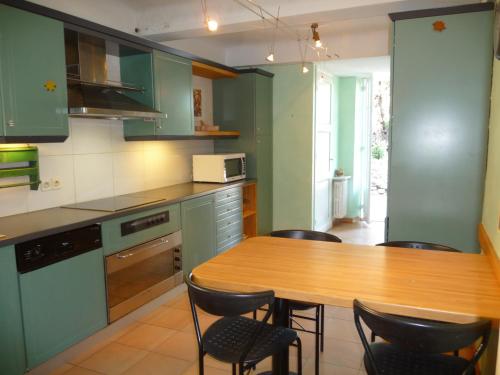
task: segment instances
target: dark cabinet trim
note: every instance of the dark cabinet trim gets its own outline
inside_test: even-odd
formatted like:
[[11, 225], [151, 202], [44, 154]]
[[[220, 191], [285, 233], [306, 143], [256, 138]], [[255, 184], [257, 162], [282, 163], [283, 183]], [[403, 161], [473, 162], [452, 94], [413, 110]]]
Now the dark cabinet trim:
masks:
[[0, 143], [48, 143], [63, 142], [69, 137], [66, 135], [64, 136], [0, 136]]
[[238, 74], [238, 70], [197, 56], [174, 48], [168, 47], [164, 45], [130, 34], [71, 15], [46, 7], [23, 0], [0, 0], [0, 4], [3, 4], [44, 16], [49, 17], [64, 22], [66, 27], [84, 32], [89, 32], [97, 36], [112, 40], [131, 47], [144, 50], [159, 50], [171, 54], [182, 57], [233, 72]]
[[494, 2], [489, 2], [487, 3], [479, 3], [448, 7], [428, 9], [410, 11], [394, 13], [389, 13], [389, 18], [393, 21], [437, 16], [441, 16], [465, 13], [469, 13], [485, 11], [489, 11], [494, 9]]

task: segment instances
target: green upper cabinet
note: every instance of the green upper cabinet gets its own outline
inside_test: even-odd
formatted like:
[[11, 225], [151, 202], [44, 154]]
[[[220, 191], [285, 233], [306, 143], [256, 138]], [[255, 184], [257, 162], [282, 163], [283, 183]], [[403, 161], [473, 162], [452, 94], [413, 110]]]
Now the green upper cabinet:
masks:
[[63, 23], [55, 20], [0, 4], [0, 116], [0, 141], [7, 142], [13, 142], [34, 141], [38, 142], [51, 141], [64, 141], [68, 134], [66, 75]]
[[257, 178], [257, 222], [259, 234], [267, 234], [272, 231], [273, 159], [272, 112], [273, 81], [272, 77], [258, 73], [244, 73], [233, 79], [221, 79], [213, 81], [214, 122], [221, 126], [222, 130], [240, 130], [240, 135], [237, 139], [215, 140], [215, 152], [245, 152], [247, 159], [247, 178]]
[[[134, 98], [146, 104], [153, 105], [158, 110], [165, 114], [166, 118], [159, 119], [152, 122], [137, 120], [125, 121], [124, 134], [127, 140], [133, 140], [139, 138], [161, 139], [170, 136], [190, 136], [194, 134], [194, 127], [192, 95], [192, 68], [191, 61], [186, 59], [155, 50], [152, 54], [132, 57], [122, 57], [122, 81], [138, 84], [146, 88], [145, 94], [152, 83], [154, 90], [150, 95], [144, 95], [140, 98]], [[152, 60], [152, 78], [148, 73], [151, 69], [151, 58]], [[137, 77], [137, 72], [141, 70], [143, 66], [142, 72]]]
[[24, 373], [26, 369], [26, 364], [24, 342], [19, 288], [18, 277], [16, 265], [15, 251], [13, 246], [0, 248], [0, 354], [0, 374], [20, 375]]
[[183, 246], [183, 269], [186, 274], [190, 272], [193, 268], [215, 256], [216, 252], [216, 234], [214, 194], [204, 196], [186, 201], [181, 203], [181, 213]]

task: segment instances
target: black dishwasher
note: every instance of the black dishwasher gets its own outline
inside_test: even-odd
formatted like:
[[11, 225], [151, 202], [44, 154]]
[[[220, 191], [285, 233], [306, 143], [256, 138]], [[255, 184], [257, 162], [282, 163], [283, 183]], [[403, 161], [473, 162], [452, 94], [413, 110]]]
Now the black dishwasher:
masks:
[[104, 267], [100, 224], [88, 226], [40, 238], [16, 245], [16, 258], [19, 277], [28, 368], [32, 368], [107, 325]]

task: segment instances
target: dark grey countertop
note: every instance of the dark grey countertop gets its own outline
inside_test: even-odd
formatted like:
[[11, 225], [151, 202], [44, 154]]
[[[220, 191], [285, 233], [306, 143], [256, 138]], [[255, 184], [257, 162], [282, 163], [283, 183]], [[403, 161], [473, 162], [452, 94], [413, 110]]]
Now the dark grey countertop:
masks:
[[232, 187], [243, 186], [256, 180], [242, 180], [226, 184], [208, 183], [196, 183], [190, 182], [136, 193], [128, 194], [128, 196], [137, 196], [160, 199], [164, 200], [141, 206], [115, 212], [110, 212], [87, 210], [64, 208], [60, 207], [9, 216], [0, 218], [0, 233], [7, 237], [0, 237], [0, 248], [9, 245], [81, 227], [87, 225], [134, 213], [175, 203], [224, 190]]

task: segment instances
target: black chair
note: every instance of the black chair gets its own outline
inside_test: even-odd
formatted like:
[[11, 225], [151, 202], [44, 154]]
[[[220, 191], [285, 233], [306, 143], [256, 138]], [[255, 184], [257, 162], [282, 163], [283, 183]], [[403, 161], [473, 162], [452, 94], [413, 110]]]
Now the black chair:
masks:
[[[451, 252], [461, 252], [460, 250], [440, 244], [424, 242], [412, 241], [390, 241], [388, 242], [380, 243], [375, 246], [380, 246], [395, 247], [416, 249], [425, 250], [431, 250]], [[371, 338], [371, 343], [375, 342], [376, 336], [372, 331]], [[458, 355], [458, 351], [454, 354]]]
[[[405, 317], [377, 312], [367, 307], [355, 299], [353, 304], [355, 324], [365, 350], [364, 359], [364, 364], [368, 375], [393, 374], [418, 375], [465, 375], [474, 374], [476, 364], [486, 348], [491, 328], [491, 321], [483, 320], [468, 324], [457, 324]], [[469, 360], [460, 357], [444, 354], [472, 345], [480, 338], [482, 339], [474, 354], [473, 358]], [[387, 342], [381, 343], [368, 343], [361, 324], [361, 320], [373, 331]]]
[[378, 246], [384, 246], [393, 247], [408, 248], [426, 250], [432, 250], [452, 252], [461, 252], [461, 251], [444, 245], [432, 243], [412, 241], [390, 241], [386, 242], [375, 245]]
[[[284, 350], [290, 345], [295, 343], [298, 348], [298, 374], [302, 375], [302, 348], [300, 339], [294, 330], [283, 327], [276, 327], [267, 323], [271, 315], [274, 304], [274, 291], [269, 291], [254, 293], [230, 293], [203, 288], [193, 283], [191, 274], [185, 280], [187, 285], [191, 309], [195, 327], [199, 353], [199, 374], [204, 375], [204, 355], [208, 354], [221, 362], [232, 363], [232, 374], [236, 374], [238, 365], [240, 375], [243, 375], [245, 370], [252, 368], [262, 360], [280, 351]], [[197, 307], [210, 314], [222, 317], [208, 327], [202, 336], [197, 313]], [[264, 305], [268, 305], [268, 311], [262, 321], [251, 319], [240, 315], [248, 313]]]
[[[316, 341], [315, 346], [315, 374], [319, 375], [319, 352], [324, 350], [324, 305], [297, 301], [290, 301], [290, 327], [296, 330], [315, 334]], [[269, 236], [276, 237], [311, 240], [342, 243], [342, 240], [336, 236], [328, 233], [306, 230], [280, 230], [271, 232]], [[307, 330], [292, 318], [298, 318], [313, 321], [315, 322], [315, 331]], [[315, 309], [315, 318], [294, 313], [294, 311], [302, 311], [309, 310], [311, 309]], [[294, 322], [299, 326], [292, 327]]]

